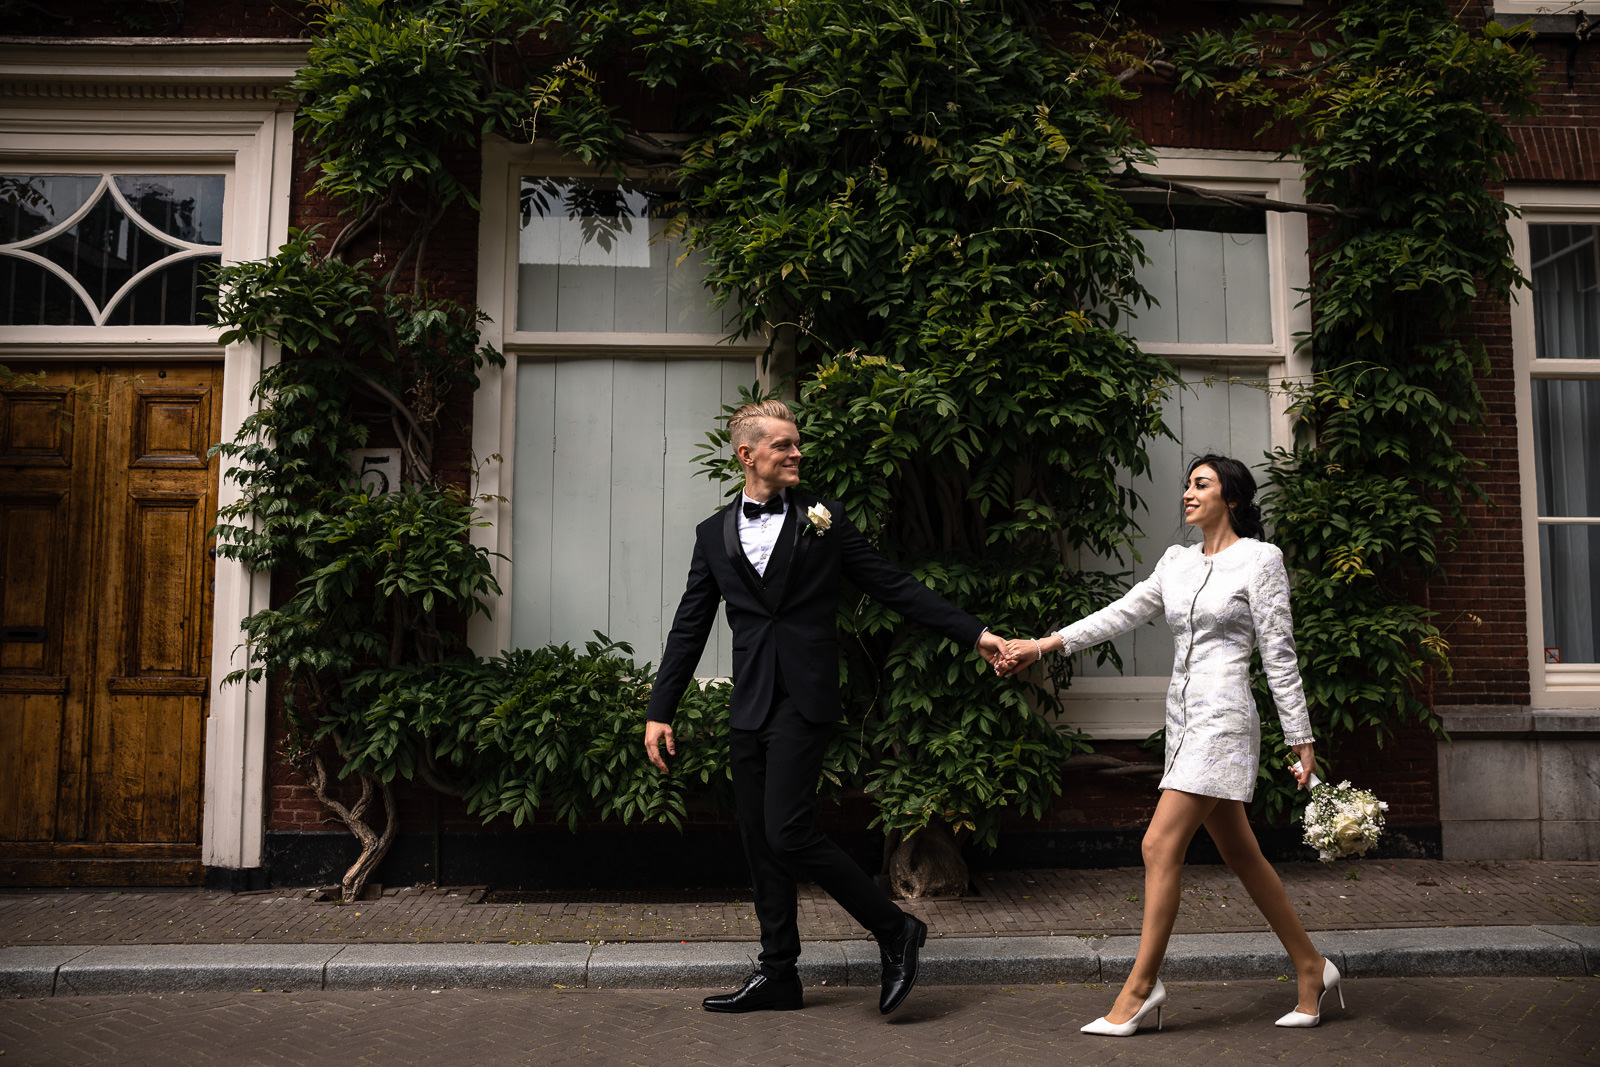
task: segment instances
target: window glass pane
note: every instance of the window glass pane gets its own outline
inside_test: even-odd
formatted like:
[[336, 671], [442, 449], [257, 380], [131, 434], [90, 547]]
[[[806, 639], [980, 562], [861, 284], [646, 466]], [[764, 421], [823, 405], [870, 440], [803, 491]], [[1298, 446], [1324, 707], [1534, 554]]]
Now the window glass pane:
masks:
[[666, 236], [662, 193], [595, 183], [543, 178], [522, 178], [519, 200], [517, 330], [535, 332], [725, 333], [725, 314], [712, 308], [712, 294], [704, 284], [704, 268], [698, 256], [683, 257], [682, 245]]
[[[103, 176], [14, 176], [0, 177], [0, 229], [14, 253], [21, 250], [46, 261], [49, 266], [0, 252], [0, 319], [7, 324], [82, 326], [105, 325], [207, 325], [214, 320], [199, 288], [205, 265], [220, 263], [220, 255], [195, 256], [194, 245], [221, 249], [224, 175], [119, 175], [108, 183]], [[79, 284], [88, 296], [89, 307], [69, 288], [68, 279]], [[151, 270], [132, 290], [124, 291], [135, 276]]]
[[[1151, 465], [1149, 475], [1131, 484], [1145, 504], [1135, 515], [1146, 539], [1138, 546], [1143, 559], [1133, 567], [1132, 581], [1145, 579], [1170, 544], [1198, 539], [1197, 533], [1183, 524], [1180, 499], [1188, 463], [1197, 455], [1214, 454], [1236, 457], [1251, 468], [1260, 486], [1265, 476], [1266, 454], [1271, 446], [1270, 390], [1260, 369], [1219, 366], [1214, 369], [1179, 368], [1185, 384], [1164, 403], [1163, 418], [1180, 440], [1153, 439], [1147, 443]], [[1112, 641], [1124, 661], [1124, 675], [1169, 676], [1172, 668], [1173, 643], [1165, 622], [1158, 619]], [[1078, 673], [1091, 677], [1113, 677], [1119, 674], [1112, 664], [1096, 664], [1090, 655], [1079, 660]], [[1119, 573], [1130, 568], [1101, 560], [1096, 566]]]
[[190, 243], [221, 245], [224, 179], [222, 175], [176, 176], [118, 175], [115, 180], [119, 190], [135, 212], [162, 232]]
[[1597, 238], [1600, 227], [1589, 225], [1564, 225], [1534, 224], [1529, 226], [1530, 263], [1532, 279], [1536, 359], [1600, 358], [1600, 295], [1597, 291]]
[[22, 241], [47, 230], [69, 216], [86, 202], [101, 180], [98, 176], [72, 175], [8, 175], [0, 175], [0, 244]]
[[1538, 514], [1544, 517], [1600, 517], [1600, 380], [1534, 380], [1532, 386]]
[[1158, 229], [1138, 233], [1149, 261], [1138, 268], [1135, 275], [1155, 299], [1155, 306], [1140, 309], [1130, 325], [1131, 336], [1143, 342], [1269, 344], [1273, 342], [1268, 247], [1264, 212], [1249, 208], [1213, 204], [1195, 198], [1167, 197], [1155, 201], [1139, 193], [1134, 200], [1135, 215]]
[[92, 315], [82, 301], [58, 275], [31, 262], [0, 254], [0, 325], [17, 326], [46, 325], [93, 325]]
[[220, 257], [206, 256], [180, 260], [147, 276], [117, 302], [105, 319], [105, 325], [209, 325], [215, 322], [214, 309], [202, 293], [201, 283], [207, 272], [220, 265]]
[[[753, 360], [565, 358], [547, 361], [519, 360], [516, 373], [517, 413], [512, 482], [512, 647], [538, 647], [565, 642], [580, 648], [597, 630], [633, 646], [637, 660], [658, 662], [690, 564], [695, 526], [726, 502], [726, 487], [702, 476], [696, 457], [727, 403], [737, 402], [739, 385], [749, 386], [756, 376]], [[696, 672], [703, 677], [731, 674], [731, 647], [726, 629], [720, 622]]]
[[150, 234], [133, 221], [114, 198], [103, 194], [84, 216], [67, 229], [56, 234], [34, 250], [57, 265], [82, 285], [97, 307], [103, 307], [140, 268], [157, 262], [178, 249]]
[[1600, 661], [1600, 619], [1594, 606], [1600, 602], [1600, 527], [1588, 525], [1540, 525], [1539, 532], [1544, 631], [1544, 661], [1551, 663], [1592, 663]]

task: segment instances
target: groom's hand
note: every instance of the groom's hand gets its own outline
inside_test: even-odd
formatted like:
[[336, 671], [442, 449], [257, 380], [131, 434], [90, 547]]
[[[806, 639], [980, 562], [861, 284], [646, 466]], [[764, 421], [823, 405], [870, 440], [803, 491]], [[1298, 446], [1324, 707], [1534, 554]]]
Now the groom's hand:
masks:
[[664, 772], [668, 771], [668, 766], [660, 752], [661, 744], [665, 744], [667, 755], [676, 756], [674, 735], [671, 726], [665, 723], [654, 721], [647, 721], [645, 728], [645, 745], [647, 757], [655, 767]]
[[979, 638], [977, 644], [977, 649], [986, 661], [995, 669], [997, 674], [1001, 673], [1003, 667], [1006, 647], [1006, 642], [997, 635], [989, 631], [985, 631]]
[[1020, 673], [1024, 668], [1038, 659], [1038, 644], [1031, 639], [1014, 639], [1007, 642], [1005, 656], [1002, 662], [997, 665], [997, 673], [1008, 676]]

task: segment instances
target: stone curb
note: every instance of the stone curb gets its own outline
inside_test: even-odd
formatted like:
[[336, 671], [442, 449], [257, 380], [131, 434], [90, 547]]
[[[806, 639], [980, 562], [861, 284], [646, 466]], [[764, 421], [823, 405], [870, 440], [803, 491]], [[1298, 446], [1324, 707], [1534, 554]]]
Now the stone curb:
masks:
[[[752, 967], [756, 944], [701, 941], [697, 943], [398, 944], [22, 946], [0, 947], [0, 995], [18, 997], [79, 996], [136, 993], [356, 990], [407, 988], [719, 988], [735, 986]], [[1521, 976], [1572, 977], [1600, 974], [1600, 926], [1503, 926], [1318, 932], [1315, 943], [1349, 978], [1386, 977]], [[1118, 981], [1128, 975], [1138, 938], [1021, 937], [933, 938], [923, 950], [919, 982], [931, 985], [995, 985]], [[1286, 956], [1271, 933], [1175, 935], [1161, 973], [1168, 980], [1212, 981], [1277, 978], [1288, 974]], [[868, 941], [809, 942], [799, 964], [806, 985], [876, 986], [880, 963], [875, 943]]]

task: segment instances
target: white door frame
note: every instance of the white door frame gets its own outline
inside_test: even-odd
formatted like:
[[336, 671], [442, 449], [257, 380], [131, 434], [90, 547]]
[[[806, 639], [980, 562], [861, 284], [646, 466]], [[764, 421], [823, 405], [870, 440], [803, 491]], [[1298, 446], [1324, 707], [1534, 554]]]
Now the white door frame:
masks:
[[[225, 263], [264, 258], [288, 239], [293, 148], [293, 105], [275, 95], [304, 61], [306, 42], [267, 40], [179, 43], [130, 40], [119, 44], [37, 43], [0, 46], [0, 166], [13, 168], [222, 164], [228, 171], [223, 244]], [[269, 604], [270, 578], [229, 559], [217, 559], [201, 824], [201, 862], [224, 868], [259, 868], [263, 854], [268, 717], [265, 686], [221, 685], [227, 673], [245, 665], [242, 619]], [[221, 437], [230, 441], [255, 408], [252, 394], [263, 368], [278, 357], [273, 347], [256, 342], [219, 345], [211, 327], [7, 327], [0, 331], [0, 362], [181, 359], [223, 362]], [[239, 500], [238, 488], [223, 478], [219, 488], [219, 507]]]

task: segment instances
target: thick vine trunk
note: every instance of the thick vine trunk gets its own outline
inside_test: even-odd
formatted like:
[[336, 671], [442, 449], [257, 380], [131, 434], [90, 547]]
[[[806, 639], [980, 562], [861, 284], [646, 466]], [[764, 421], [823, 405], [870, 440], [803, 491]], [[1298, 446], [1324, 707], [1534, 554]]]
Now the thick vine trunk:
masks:
[[969, 884], [969, 872], [954, 833], [942, 819], [936, 819], [920, 832], [900, 840], [889, 858], [889, 875], [893, 895], [903, 899], [962, 896], [966, 894]]
[[[361, 795], [353, 805], [347, 807], [336, 798], [329, 789], [327, 772], [320, 756], [313, 754], [306, 760], [306, 774], [308, 782], [319, 801], [339, 818], [361, 844], [362, 850], [356, 861], [346, 872], [341, 880], [341, 898], [344, 903], [353, 903], [359, 899], [372, 873], [387, 853], [397, 835], [398, 820], [391, 786], [367, 774], [360, 774]], [[384, 827], [381, 834], [375, 830], [365, 816], [375, 794], [382, 797]]]

